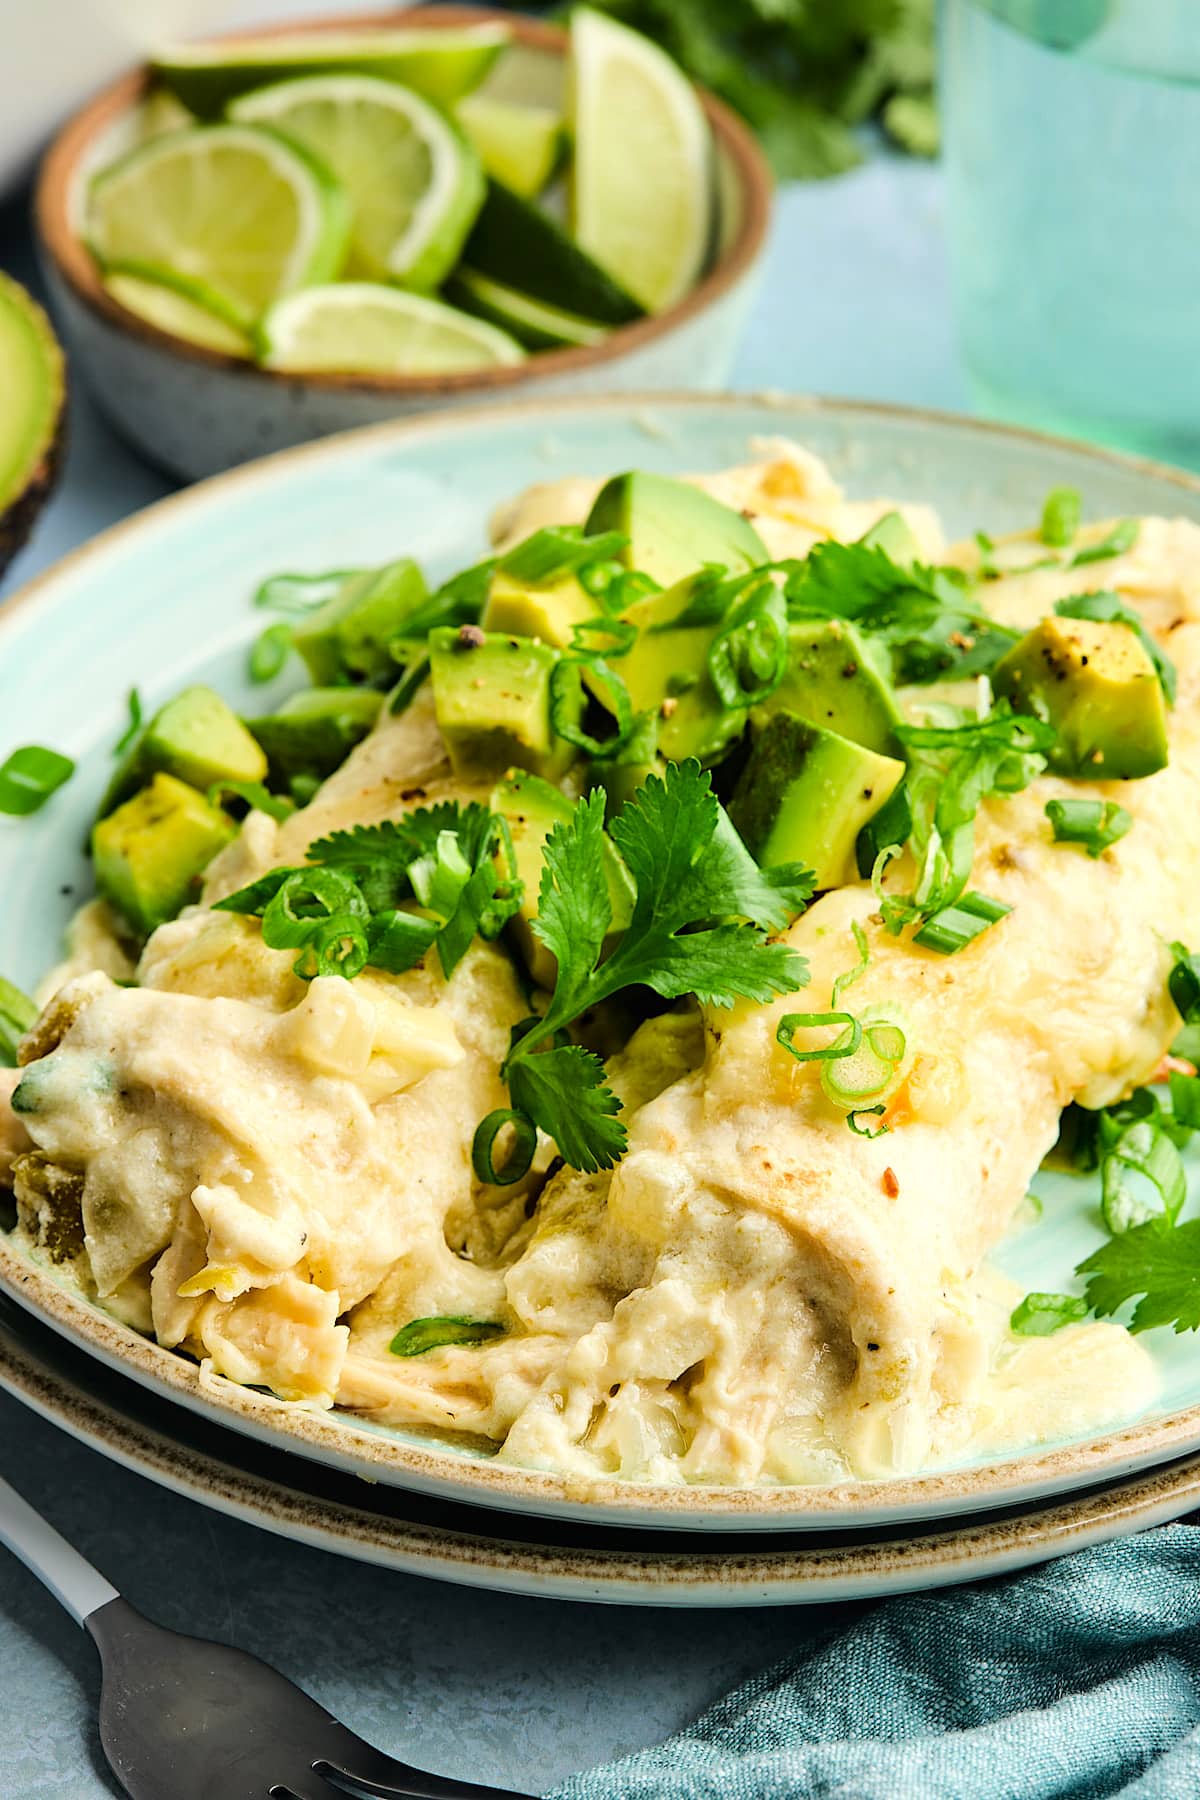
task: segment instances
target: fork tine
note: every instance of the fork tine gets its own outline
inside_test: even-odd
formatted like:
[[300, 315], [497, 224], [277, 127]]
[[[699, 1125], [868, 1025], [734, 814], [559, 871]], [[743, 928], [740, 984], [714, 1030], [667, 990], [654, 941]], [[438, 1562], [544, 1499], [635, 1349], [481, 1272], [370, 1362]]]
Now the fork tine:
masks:
[[269, 1789], [270, 1800], [344, 1800], [344, 1795], [333, 1787], [315, 1768], [299, 1776], [290, 1776], [285, 1783], [274, 1785]]
[[316, 1764], [316, 1768], [378, 1800], [533, 1800], [528, 1796], [514, 1791], [442, 1776], [417, 1769], [379, 1751], [346, 1729], [341, 1754], [323, 1755]]

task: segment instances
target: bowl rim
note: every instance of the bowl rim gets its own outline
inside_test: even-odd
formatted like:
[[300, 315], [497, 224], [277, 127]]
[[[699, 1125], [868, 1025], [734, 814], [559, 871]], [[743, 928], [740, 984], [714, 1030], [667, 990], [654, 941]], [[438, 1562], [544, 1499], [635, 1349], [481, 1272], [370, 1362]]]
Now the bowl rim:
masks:
[[[990, 1462], [886, 1478], [808, 1486], [667, 1486], [606, 1477], [584, 1480], [567, 1474], [465, 1459], [432, 1439], [420, 1446], [375, 1433], [340, 1409], [319, 1413], [225, 1382], [217, 1399], [190, 1360], [146, 1338], [71, 1290], [0, 1231], [0, 1291], [94, 1357], [188, 1409], [331, 1467], [349, 1467], [387, 1484], [450, 1498], [464, 1498], [464, 1469], [473, 1505], [574, 1519], [604, 1508], [617, 1523], [664, 1525], [704, 1531], [841, 1529], [847, 1516], [856, 1530], [941, 1520], [1065, 1496], [1197, 1453], [1200, 1442], [1200, 1403], [1164, 1413], [1153, 1407], [1132, 1421], [1083, 1439], [1037, 1446]], [[1200, 496], [1200, 475], [1141, 457], [1019, 426], [926, 407], [780, 392], [641, 390], [597, 395], [527, 396], [376, 422], [283, 449], [182, 488], [104, 529], [14, 590], [0, 604], [0, 657], [11, 631], [27, 622], [30, 604], [52, 593], [55, 582], [122, 547], [134, 534], [285, 470], [333, 456], [350, 444], [418, 444], [429, 438], [466, 435], [497, 422], [551, 421], [559, 415], [623, 412], [635, 417], [703, 410], [730, 412], [747, 405], [767, 406], [782, 429], [802, 433], [805, 420], [820, 415], [963, 432], [979, 440], [1007, 440], [1046, 450], [1066, 451], [1086, 462], [1155, 479], [1194, 498]]]
[[[742, 216], [735, 236], [692, 289], [672, 307], [616, 328], [597, 344], [536, 351], [519, 363], [444, 375], [409, 376], [277, 370], [173, 336], [124, 308], [105, 290], [96, 261], [70, 220], [70, 197], [79, 165], [99, 134], [135, 104], [150, 87], [151, 67], [145, 62], [106, 86], [68, 119], [51, 142], [38, 171], [33, 206], [35, 230], [42, 247], [75, 297], [112, 327], [160, 353], [169, 352], [194, 365], [249, 381], [321, 392], [408, 396], [500, 395], [531, 382], [605, 367], [684, 326], [721, 300], [749, 274], [763, 251], [771, 216], [773, 181], [767, 160], [750, 128], [713, 94], [694, 83], [717, 145], [732, 165], [741, 194]], [[400, 28], [442, 30], [498, 22], [510, 27], [514, 42], [562, 55], [569, 41], [566, 29], [544, 21], [476, 5], [433, 4], [395, 10], [332, 15], [216, 33], [197, 41], [230, 44], [305, 33], [361, 33]]]

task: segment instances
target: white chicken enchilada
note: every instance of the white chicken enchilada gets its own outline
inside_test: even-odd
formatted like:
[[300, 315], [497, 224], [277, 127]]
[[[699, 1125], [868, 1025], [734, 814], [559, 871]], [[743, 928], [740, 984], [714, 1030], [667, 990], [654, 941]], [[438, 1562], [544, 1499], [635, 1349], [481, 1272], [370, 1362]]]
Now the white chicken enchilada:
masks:
[[[747, 466], [679, 481], [637, 471], [536, 487], [499, 512], [490, 555], [432, 591], [414, 562], [272, 580], [257, 597], [278, 614], [253, 647], [254, 674], [303, 667], [311, 684], [262, 717], [240, 718], [212, 689], [190, 687], [128, 731], [91, 838], [97, 889], [35, 1002], [0, 984], [0, 1183], [12, 1187], [17, 1242], [94, 1301], [216, 1377], [488, 1450], [510, 1466], [659, 1483], [825, 1483], [913, 1472], [1104, 1429], [1153, 1403], [1157, 1377], [1139, 1331], [1200, 1326], [1200, 1221], [1187, 1216], [1183, 1147], [1200, 1124], [1200, 880], [1200, 526], [1159, 517], [1082, 523], [1080, 496], [1058, 488], [1026, 534], [949, 546], [925, 505], [850, 501], [803, 448], [771, 440]], [[1100, 1176], [1094, 1247], [1066, 1292], [1026, 1292], [989, 1267], [989, 1251], [1030, 1216], [1029, 1181], [1045, 1159]], [[29, 811], [63, 776], [51, 752], [27, 747], [0, 769], [0, 806]]]

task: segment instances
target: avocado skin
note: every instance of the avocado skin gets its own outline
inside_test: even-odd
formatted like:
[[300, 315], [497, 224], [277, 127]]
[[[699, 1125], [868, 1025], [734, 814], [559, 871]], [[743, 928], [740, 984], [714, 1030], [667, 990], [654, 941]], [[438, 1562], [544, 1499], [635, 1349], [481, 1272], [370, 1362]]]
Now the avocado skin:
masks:
[[383, 567], [350, 576], [338, 591], [293, 629], [292, 642], [306, 663], [315, 686], [328, 686], [347, 676], [385, 687], [395, 679], [397, 665], [389, 646], [404, 633], [407, 622], [428, 597], [428, 588], [419, 566], [410, 558], [401, 558]]
[[[563, 772], [575, 758], [576, 748], [555, 733], [551, 723], [550, 680], [561, 658], [556, 648], [521, 636], [485, 632], [478, 627], [438, 627], [429, 634], [428, 647], [436, 715], [455, 772], [465, 777], [494, 773], [513, 765], [552, 779]], [[582, 715], [582, 696], [576, 710]]]
[[30, 537], [36, 520], [57, 486], [62, 470], [68, 445], [64, 391], [64, 397], [55, 425], [53, 438], [21, 491], [0, 514], [0, 578]]
[[284, 702], [274, 714], [243, 721], [267, 755], [271, 779], [285, 783], [293, 775], [314, 775], [322, 780], [332, 774], [374, 726], [383, 704], [383, 695], [374, 689], [347, 687], [304, 689]]
[[838, 619], [793, 624], [789, 629], [789, 665], [779, 686], [763, 704], [763, 711], [785, 710], [884, 755], [902, 755], [897, 729], [903, 720], [891, 683], [878, 669], [868, 645], [851, 623]]
[[1015, 710], [1043, 717], [1057, 730], [1056, 743], [1046, 754], [1049, 767], [1057, 774], [1085, 780], [1139, 779], [1161, 770], [1168, 762], [1166, 703], [1154, 665], [1133, 630], [1120, 623], [1052, 616], [1044, 619], [1009, 651], [992, 672], [992, 687], [997, 696], [1008, 699]]
[[237, 827], [220, 809], [212, 806], [196, 789], [161, 771], [150, 783], [95, 826], [91, 840], [98, 889], [138, 931], [148, 935], [196, 898], [197, 882], [210, 861], [236, 833]]
[[761, 866], [797, 861], [813, 869], [818, 892], [856, 881], [855, 842], [862, 828], [889, 799], [905, 774], [905, 765], [782, 710], [769, 713], [756, 710], [752, 715], [753, 747], [729, 806], [729, 818]]
[[[570, 822], [575, 805], [558, 787], [524, 770], [511, 768], [491, 792], [490, 809], [504, 816], [510, 827], [518, 873], [524, 885], [523, 904], [509, 927], [533, 980], [545, 988], [553, 988], [557, 970], [556, 959], [530, 928], [538, 910], [543, 845], [556, 825]], [[604, 835], [603, 853], [607, 890], [613, 913], [612, 923], [604, 941], [606, 953], [630, 921], [635, 894], [634, 883], [614, 844]]]
[[645, 573], [667, 588], [711, 563], [721, 563], [730, 574], [741, 573], [768, 562], [768, 551], [749, 520], [692, 484], [650, 472], [632, 471], [612, 477], [598, 493], [584, 528], [589, 535], [612, 530], [624, 532], [630, 540], [621, 557], [628, 568]]

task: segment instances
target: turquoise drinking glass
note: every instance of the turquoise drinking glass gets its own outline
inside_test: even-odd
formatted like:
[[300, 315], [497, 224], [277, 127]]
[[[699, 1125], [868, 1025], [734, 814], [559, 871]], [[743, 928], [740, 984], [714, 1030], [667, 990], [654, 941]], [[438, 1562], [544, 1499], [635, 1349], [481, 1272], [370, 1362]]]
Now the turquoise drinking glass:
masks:
[[1200, 468], [1200, 0], [941, 0], [941, 76], [950, 254], [958, 324], [975, 404], [981, 412]]

